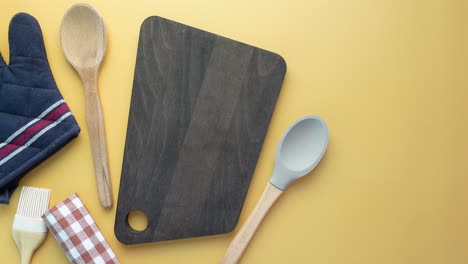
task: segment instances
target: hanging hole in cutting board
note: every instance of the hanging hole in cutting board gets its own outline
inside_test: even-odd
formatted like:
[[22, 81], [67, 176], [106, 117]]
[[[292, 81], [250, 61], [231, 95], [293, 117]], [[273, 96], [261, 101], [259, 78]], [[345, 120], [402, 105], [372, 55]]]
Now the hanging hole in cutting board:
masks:
[[130, 227], [136, 231], [139, 232], [145, 231], [148, 226], [148, 219], [145, 213], [141, 211], [137, 210], [134, 210], [129, 213], [127, 217], [127, 221]]

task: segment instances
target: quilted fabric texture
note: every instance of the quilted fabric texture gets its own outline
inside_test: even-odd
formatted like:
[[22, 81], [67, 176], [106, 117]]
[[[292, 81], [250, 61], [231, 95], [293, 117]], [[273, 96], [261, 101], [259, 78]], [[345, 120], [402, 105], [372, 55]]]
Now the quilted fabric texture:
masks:
[[80, 129], [57, 87], [49, 66], [40, 27], [36, 19], [26, 13], [19, 13], [12, 18], [9, 29], [10, 60], [7, 66], [0, 53], [0, 203], [8, 203], [10, 197], [22, 176], [60, 149], [79, 134]]

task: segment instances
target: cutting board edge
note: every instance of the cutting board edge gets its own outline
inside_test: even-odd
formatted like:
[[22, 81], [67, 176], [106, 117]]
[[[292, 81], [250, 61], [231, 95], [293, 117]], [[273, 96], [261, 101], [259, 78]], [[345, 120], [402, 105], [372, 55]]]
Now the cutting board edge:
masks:
[[[285, 66], [284, 67], [284, 75], [286, 74], [287, 70], [287, 63], [283, 56], [277, 52], [273, 52], [269, 50], [262, 48], [260, 48], [251, 44], [222, 35], [213, 32], [198, 28], [170, 19], [162, 17], [157, 15], [153, 15], [148, 17], [143, 20], [140, 26], [140, 29], [139, 36], [141, 35], [141, 31], [143, 27], [146, 23], [150, 23], [151, 19], [155, 19], [159, 20], [160, 19], [183, 25], [189, 28], [197, 30], [202, 32], [211, 34], [242, 44], [246, 45], [255, 49], [261, 50], [272, 54], [276, 56], [280, 59], [280, 63]], [[284, 82], [284, 78], [283, 76], [283, 80]], [[132, 89], [133, 91], [133, 86]]]
[[[161, 242], [172, 241], [190, 240], [193, 239], [210, 237], [217, 236], [221, 236], [226, 235], [232, 233], [237, 225], [238, 221], [236, 221], [236, 223], [232, 228], [225, 232], [214, 233], [210, 234], [206, 234], [198, 236], [183, 237], [170, 239], [164, 239], [158, 240], [150, 239], [147, 241], [134, 241], [131, 239], [127, 239], [129, 235], [122, 233], [124, 236], [119, 235], [116, 228], [114, 228], [114, 234], [119, 242], [122, 244], [130, 246], [134, 245], [147, 244], [157, 243]], [[138, 231], [136, 231], [129, 227], [135, 234], [141, 233]], [[145, 231], [140, 231], [143, 232]]]

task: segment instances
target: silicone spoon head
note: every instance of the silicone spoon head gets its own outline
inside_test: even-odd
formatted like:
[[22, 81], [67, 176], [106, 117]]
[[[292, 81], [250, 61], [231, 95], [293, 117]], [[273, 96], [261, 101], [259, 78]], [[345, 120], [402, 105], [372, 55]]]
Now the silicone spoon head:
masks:
[[277, 148], [275, 160], [275, 169], [269, 183], [284, 191], [293, 181], [311, 172], [322, 158], [327, 148], [329, 135], [327, 126], [323, 119], [317, 116], [306, 116], [296, 121], [287, 129], [279, 143]]
[[106, 49], [106, 43], [105, 30], [103, 20], [95, 8], [87, 4], [80, 3], [74, 5], [67, 10], [62, 20], [60, 31], [62, 49], [67, 59], [77, 70], [85, 68], [95, 67], [99, 67], [103, 59]]

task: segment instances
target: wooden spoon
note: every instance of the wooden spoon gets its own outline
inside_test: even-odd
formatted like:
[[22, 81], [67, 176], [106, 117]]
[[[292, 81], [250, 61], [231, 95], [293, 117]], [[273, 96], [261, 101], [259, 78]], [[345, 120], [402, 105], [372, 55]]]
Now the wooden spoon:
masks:
[[85, 93], [87, 125], [90, 138], [96, 176], [100, 201], [103, 207], [112, 207], [113, 204], [110, 180], [108, 159], [105, 130], [102, 109], [97, 84], [100, 66], [106, 51], [106, 41], [105, 30], [102, 18], [94, 7], [86, 4], [75, 4], [67, 10], [62, 20], [60, 32], [61, 32], [61, 44], [65, 56], [75, 69], [79, 75], [83, 83]]

